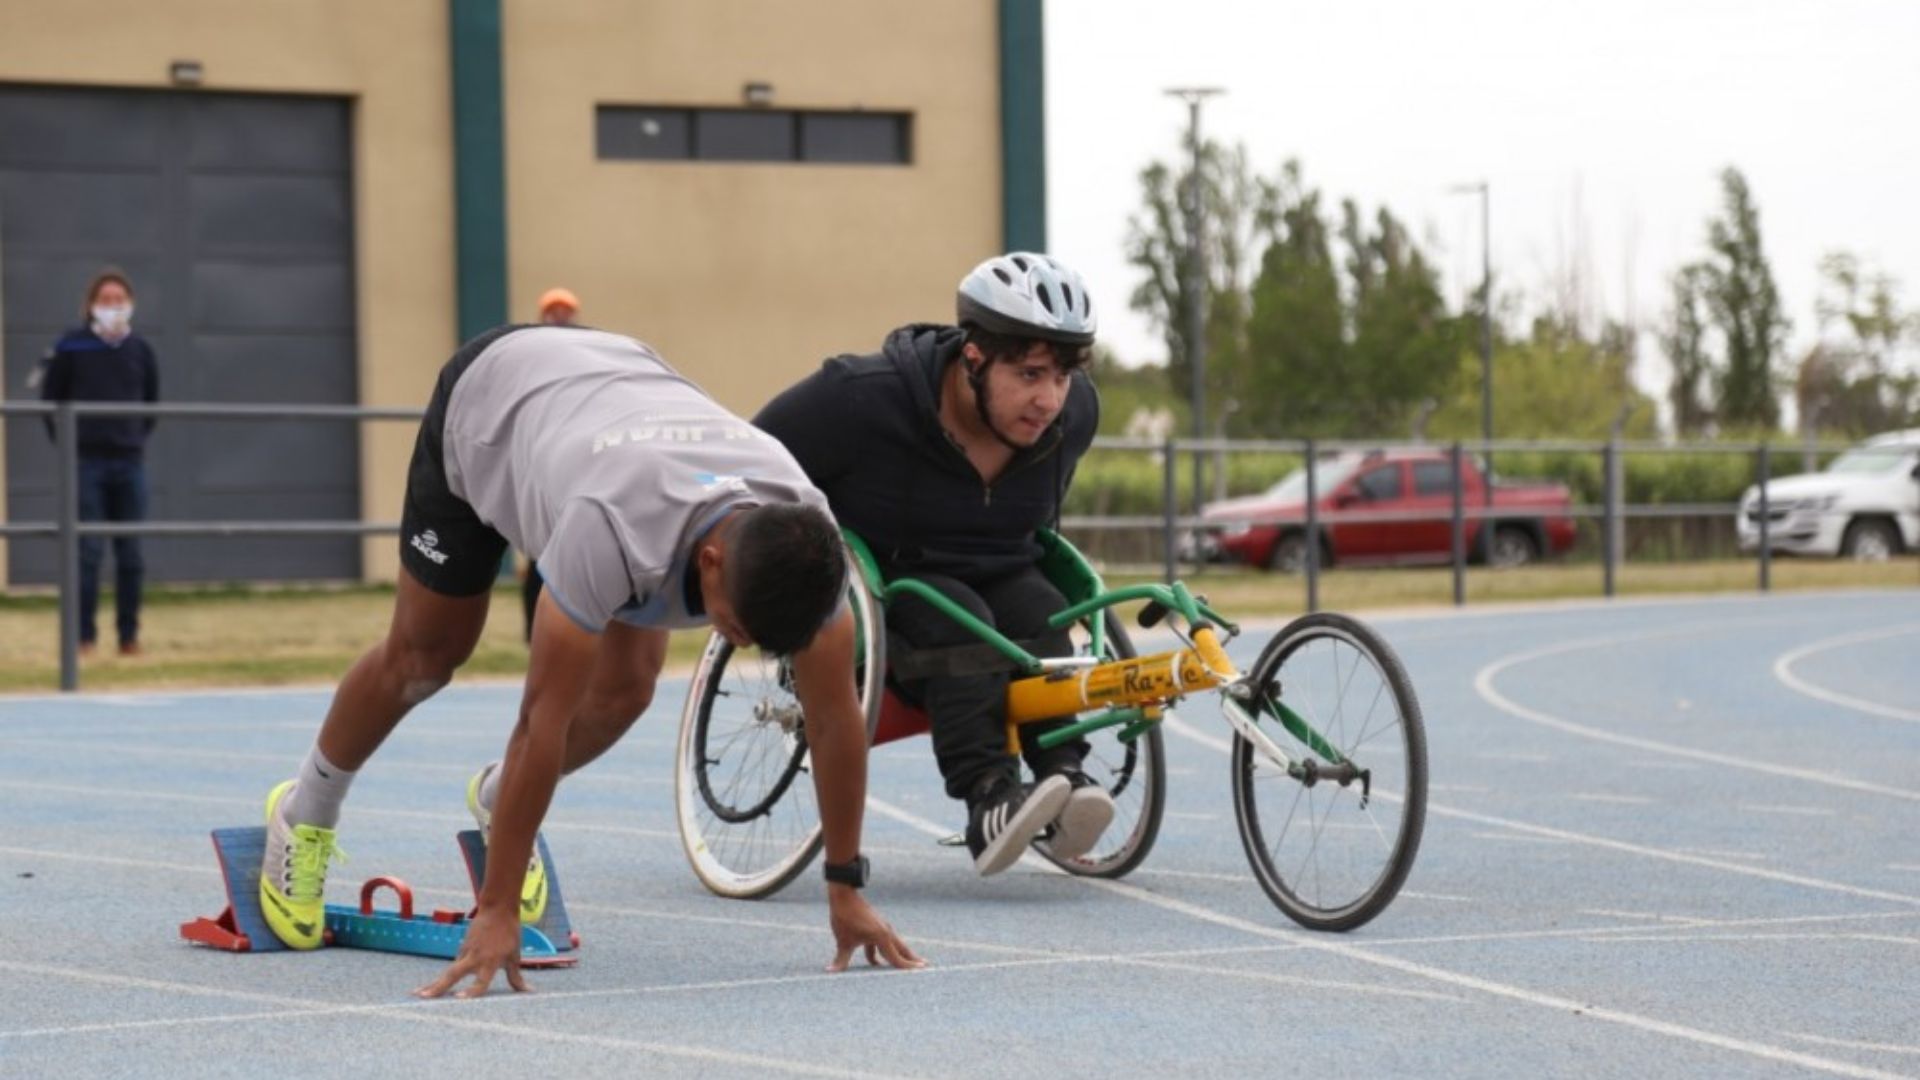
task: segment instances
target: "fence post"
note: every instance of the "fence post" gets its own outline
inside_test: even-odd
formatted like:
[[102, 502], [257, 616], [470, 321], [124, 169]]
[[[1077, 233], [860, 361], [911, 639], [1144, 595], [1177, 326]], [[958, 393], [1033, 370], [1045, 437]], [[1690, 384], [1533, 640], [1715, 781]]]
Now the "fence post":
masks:
[[79, 585], [78, 516], [78, 455], [77, 420], [71, 402], [63, 401], [58, 404], [54, 419], [57, 454], [56, 477], [56, 520], [58, 527], [58, 571], [60, 686], [62, 691], [78, 690]]
[[1163, 464], [1163, 561], [1164, 579], [1170, 586], [1177, 578], [1176, 555], [1176, 514], [1175, 440], [1169, 435], [1162, 444]]
[[1317, 612], [1319, 608], [1318, 581], [1319, 528], [1317, 506], [1316, 458], [1314, 440], [1308, 437], [1304, 442], [1306, 486], [1304, 571], [1306, 579], [1306, 608], [1309, 613]]
[[1769, 484], [1771, 467], [1769, 444], [1763, 441], [1759, 445], [1758, 452], [1759, 570], [1759, 590], [1763, 593], [1770, 591], [1770, 515]]
[[1457, 440], [1451, 444], [1449, 455], [1451, 474], [1451, 508], [1450, 521], [1451, 555], [1450, 565], [1452, 579], [1454, 606], [1463, 606], [1465, 602], [1465, 571], [1466, 555], [1464, 521], [1463, 462], [1463, 445]]
[[1616, 566], [1623, 549], [1623, 539], [1620, 515], [1621, 480], [1620, 471], [1620, 453], [1617, 438], [1610, 438], [1603, 448], [1603, 591], [1607, 599], [1616, 596]]

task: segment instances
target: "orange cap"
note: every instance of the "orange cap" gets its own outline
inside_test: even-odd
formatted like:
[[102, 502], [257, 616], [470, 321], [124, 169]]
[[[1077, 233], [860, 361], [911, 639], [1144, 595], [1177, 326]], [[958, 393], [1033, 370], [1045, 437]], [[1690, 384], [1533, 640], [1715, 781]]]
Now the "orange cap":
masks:
[[538, 304], [538, 312], [543, 315], [551, 308], [558, 306], [563, 306], [577, 313], [580, 307], [578, 299], [569, 289], [562, 287], [555, 287], [549, 289], [541, 295]]

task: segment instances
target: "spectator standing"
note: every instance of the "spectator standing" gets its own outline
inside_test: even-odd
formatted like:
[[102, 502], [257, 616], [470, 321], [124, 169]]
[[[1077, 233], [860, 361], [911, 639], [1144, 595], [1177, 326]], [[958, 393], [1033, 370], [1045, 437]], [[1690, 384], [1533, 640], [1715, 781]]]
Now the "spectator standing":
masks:
[[[157, 357], [149, 342], [133, 332], [134, 292], [127, 275], [111, 267], [96, 275], [86, 290], [81, 325], [64, 333], [45, 357], [41, 396], [46, 401], [151, 403], [159, 400]], [[146, 519], [149, 495], [143, 450], [155, 424], [153, 417], [91, 416], [81, 418], [78, 427], [78, 508], [81, 521], [135, 522]], [[144, 573], [140, 539], [132, 536], [113, 537], [116, 625], [120, 655], [140, 653], [139, 620]], [[101, 536], [87, 536], [80, 539], [80, 647], [83, 655], [94, 651], [97, 639], [96, 613], [106, 544]]]

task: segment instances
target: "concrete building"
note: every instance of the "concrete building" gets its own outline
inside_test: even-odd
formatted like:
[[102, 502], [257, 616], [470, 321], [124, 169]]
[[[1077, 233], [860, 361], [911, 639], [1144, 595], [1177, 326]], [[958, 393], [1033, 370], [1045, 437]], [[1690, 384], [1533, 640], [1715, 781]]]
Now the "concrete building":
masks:
[[[157, 346], [166, 400], [423, 406], [438, 368], [463, 337], [502, 321], [531, 321], [536, 296], [562, 284], [582, 298], [581, 322], [641, 336], [728, 406], [745, 413], [832, 353], [871, 348], [897, 322], [950, 318], [953, 284], [977, 260], [1002, 249], [1044, 247], [1040, 0], [719, 0], [329, 0], [304, 3], [100, 0], [79, 10], [57, 0], [0, 0], [0, 328], [8, 399], [34, 398], [28, 383], [47, 345], [78, 318], [83, 285], [105, 263], [126, 268], [136, 286], [136, 329]], [[154, 519], [397, 520], [414, 429], [411, 423], [165, 421], [149, 449]], [[397, 568], [393, 539], [151, 540], [150, 575], [159, 580], [390, 578]], [[5, 444], [8, 519], [51, 518], [53, 455], [39, 423], [10, 422]], [[50, 581], [53, 545], [24, 539], [9, 545], [8, 582]]]

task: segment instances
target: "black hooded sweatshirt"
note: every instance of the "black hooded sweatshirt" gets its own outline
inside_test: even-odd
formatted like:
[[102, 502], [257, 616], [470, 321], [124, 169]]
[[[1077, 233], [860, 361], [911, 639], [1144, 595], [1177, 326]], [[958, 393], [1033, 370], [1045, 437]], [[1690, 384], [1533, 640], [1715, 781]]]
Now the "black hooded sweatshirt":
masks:
[[960, 357], [964, 336], [958, 327], [915, 323], [891, 332], [878, 355], [832, 357], [821, 369], [774, 398], [753, 421], [785, 445], [814, 484], [826, 494], [838, 522], [862, 536], [889, 576], [919, 572], [943, 573], [969, 583], [985, 583], [1034, 564], [1041, 554], [1034, 530], [1056, 523], [1076, 464], [1090, 446], [1098, 425], [1098, 397], [1085, 371], [1075, 371], [1062, 412], [1032, 447], [1019, 451], [990, 486], [944, 429], [938, 413], [943, 374]]

